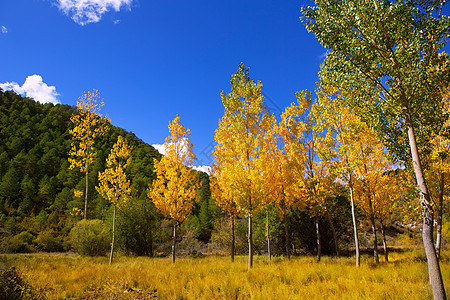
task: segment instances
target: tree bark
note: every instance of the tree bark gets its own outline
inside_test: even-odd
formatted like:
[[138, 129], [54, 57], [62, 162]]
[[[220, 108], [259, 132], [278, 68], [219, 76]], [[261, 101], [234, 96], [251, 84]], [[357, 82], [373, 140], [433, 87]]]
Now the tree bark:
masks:
[[436, 254], [438, 261], [440, 258], [440, 252], [442, 237], [442, 223], [443, 205], [444, 185], [444, 174], [440, 172], [439, 185], [439, 201], [437, 217], [437, 227], [436, 232], [437, 230], [436, 245]]
[[285, 215], [284, 218], [285, 235], [285, 239], [286, 255], [289, 260], [290, 258], [290, 236], [288, 224], [287, 215]]
[[231, 262], [234, 262], [235, 250], [235, 228], [234, 230], [235, 222], [235, 217], [234, 214], [231, 218]]
[[317, 262], [320, 262], [321, 256], [321, 247], [320, 236], [319, 219], [318, 214], [316, 211], [315, 218], [316, 235], [317, 239]]
[[84, 215], [84, 219], [87, 219], [87, 210], [88, 192], [88, 178], [89, 172], [88, 170], [89, 164], [90, 163], [86, 162], [86, 166], [85, 183], [85, 200]]
[[269, 225], [269, 212], [267, 208], [266, 213], [266, 229], [267, 241], [268, 253], [269, 261], [271, 261], [271, 251], [270, 242]]
[[349, 189], [350, 193], [351, 206], [352, 218], [354, 233], [355, 244], [356, 260], [356, 266], [359, 267], [360, 265], [360, 255], [359, 242], [357, 226], [356, 220], [355, 209], [353, 193], [353, 186], [350, 179]]
[[175, 251], [176, 247], [175, 249], [176, 243], [176, 223], [174, 220], [173, 229], [173, 233], [172, 250], [172, 263], [175, 263]]
[[329, 212], [327, 208], [326, 210], [327, 218], [330, 224], [330, 226], [332, 230], [333, 237], [335, 246], [336, 256], [339, 257], [339, 252], [337, 236], [335, 228], [333, 223]]
[[374, 263], [377, 264], [379, 263], [378, 249], [377, 240], [377, 233], [376, 229], [374, 216], [371, 216], [371, 220], [373, 239], [373, 243], [374, 259]]
[[250, 270], [252, 268], [253, 264], [253, 256], [252, 237], [252, 216], [250, 211], [248, 214], [248, 252], [249, 250], [248, 259], [248, 270]]
[[386, 236], [384, 228], [384, 225], [382, 220], [380, 220], [381, 230], [383, 243], [383, 247], [384, 251], [385, 261], [388, 262], [388, 250], [387, 245]]
[[422, 232], [423, 242], [426, 254], [428, 267], [429, 277], [433, 292], [434, 299], [446, 299], [446, 295], [438, 259], [437, 257], [433, 240], [433, 213], [429, 193], [423, 173], [417, 146], [415, 134], [410, 115], [409, 107], [403, 107], [403, 114], [407, 128], [413, 166], [418, 186], [420, 190], [420, 201], [423, 211], [423, 227]]
[[115, 239], [115, 225], [116, 211], [116, 207], [114, 206], [113, 220], [112, 237], [111, 249], [109, 263], [111, 266], [113, 259], [113, 255]]

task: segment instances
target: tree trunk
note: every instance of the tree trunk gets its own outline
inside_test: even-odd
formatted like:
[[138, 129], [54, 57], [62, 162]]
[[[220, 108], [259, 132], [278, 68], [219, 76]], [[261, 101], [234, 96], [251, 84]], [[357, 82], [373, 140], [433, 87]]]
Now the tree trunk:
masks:
[[174, 220], [173, 229], [173, 233], [172, 250], [172, 263], [175, 263], [175, 254], [176, 238], [176, 223]]
[[113, 259], [113, 255], [115, 239], [115, 224], [116, 212], [116, 208], [114, 205], [113, 221], [112, 234], [112, 238], [111, 249], [109, 263], [111, 266]]
[[377, 264], [379, 263], [378, 249], [377, 240], [377, 233], [375, 224], [375, 220], [373, 216], [371, 216], [371, 221], [373, 237], [373, 243], [374, 259], [374, 263]]
[[235, 231], [234, 227], [235, 223], [235, 217], [234, 214], [231, 218], [231, 262], [234, 262], [235, 250]]
[[270, 242], [269, 225], [269, 212], [267, 208], [266, 213], [266, 229], [267, 241], [268, 253], [269, 261], [271, 261], [271, 251]]
[[284, 218], [285, 235], [285, 239], [286, 255], [289, 260], [290, 258], [290, 236], [288, 224], [287, 215], [285, 215]]
[[438, 259], [437, 257], [433, 240], [433, 212], [426, 182], [424, 177], [416, 142], [415, 134], [410, 115], [409, 107], [404, 107], [403, 110], [404, 119], [407, 127], [413, 166], [418, 186], [420, 190], [420, 203], [423, 209], [423, 227], [422, 232], [423, 242], [426, 254], [428, 267], [429, 277], [433, 292], [434, 299], [446, 299], [446, 295]]
[[353, 186], [351, 182], [349, 185], [350, 196], [351, 204], [352, 218], [354, 233], [355, 244], [356, 258], [356, 266], [359, 267], [360, 265], [360, 254], [359, 243], [357, 225], [356, 221], [355, 208], [353, 196]]
[[332, 231], [334, 242], [336, 254], [337, 257], [339, 257], [339, 252], [337, 236], [334, 225], [333, 223], [329, 212], [327, 208], [326, 210], [327, 218], [330, 224]]
[[381, 230], [383, 243], [383, 247], [384, 251], [385, 261], [388, 262], [388, 251], [386, 237], [384, 227], [383, 221], [380, 219]]
[[321, 256], [321, 247], [320, 236], [319, 219], [318, 214], [316, 211], [315, 218], [316, 235], [317, 239], [317, 262], [320, 262]]
[[87, 219], [87, 210], [88, 192], [88, 178], [89, 172], [88, 170], [89, 164], [90, 163], [86, 162], [86, 166], [85, 183], [85, 200], [84, 215], [84, 219]]
[[439, 201], [437, 217], [437, 225], [436, 250], [436, 254], [438, 261], [440, 257], [440, 252], [442, 237], [442, 223], [443, 205], [444, 185], [444, 174], [440, 172], [439, 185]]
[[252, 216], [250, 211], [248, 214], [248, 254], [248, 270], [250, 270], [252, 268], [253, 264], [253, 256], [252, 237]]

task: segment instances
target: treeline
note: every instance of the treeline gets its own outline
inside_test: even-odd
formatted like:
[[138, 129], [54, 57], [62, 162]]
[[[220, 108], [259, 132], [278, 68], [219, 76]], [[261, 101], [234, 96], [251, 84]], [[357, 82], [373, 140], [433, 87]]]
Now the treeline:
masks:
[[[9, 91], [1, 91], [0, 96], [0, 239], [2, 252], [65, 251], [71, 248], [69, 233], [77, 222], [82, 219], [85, 199], [76, 195], [75, 191], [85, 191], [85, 175], [76, 169], [70, 169], [68, 160], [72, 142], [69, 131], [74, 127], [69, 118], [77, 112], [75, 107], [64, 105], [42, 104]], [[89, 219], [101, 219], [107, 228], [111, 228], [112, 204], [100, 196], [94, 187], [98, 185], [98, 173], [105, 170], [105, 160], [119, 136], [123, 136], [132, 147], [132, 159], [126, 171], [132, 185], [132, 196], [126, 208], [118, 210], [116, 229], [118, 246], [124, 253], [134, 255], [164, 255], [170, 252], [172, 224], [159, 213], [147, 195], [147, 189], [156, 177], [153, 165], [153, 158], [161, 159], [161, 155], [151, 146], [138, 139], [134, 134], [109, 124], [110, 130], [96, 141], [96, 158], [89, 171]], [[219, 207], [211, 196], [210, 178], [206, 173], [198, 172], [199, 189], [193, 208], [180, 230], [178, 251], [188, 253], [194, 251], [201, 252], [228, 253], [230, 247], [229, 218]], [[267, 214], [265, 210], [255, 216], [254, 237], [254, 250], [264, 254], [267, 250], [266, 221], [270, 219], [271, 250], [273, 254], [283, 254], [285, 250], [285, 231], [278, 212], [272, 207]], [[290, 241], [294, 253], [312, 253], [316, 252], [314, 218], [311, 212], [294, 208], [289, 213]], [[342, 189], [331, 201], [330, 214], [335, 225], [340, 247], [345, 248], [351, 246], [351, 220], [346, 191]], [[240, 254], [248, 253], [247, 232], [247, 223], [243, 213], [236, 218], [236, 236], [235, 253]], [[333, 236], [326, 218], [321, 216], [322, 232], [322, 250], [326, 255], [334, 252]]]

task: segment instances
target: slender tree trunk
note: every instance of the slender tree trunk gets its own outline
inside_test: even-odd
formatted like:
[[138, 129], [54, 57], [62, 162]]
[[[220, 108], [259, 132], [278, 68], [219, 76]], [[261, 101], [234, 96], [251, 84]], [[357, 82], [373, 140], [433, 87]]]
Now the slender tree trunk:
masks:
[[337, 258], [338, 256], [339, 258], [339, 252], [337, 236], [335, 228], [333, 223], [329, 212], [327, 208], [326, 211], [326, 213], [328, 221], [329, 221], [333, 236], [335, 248]]
[[437, 227], [436, 232], [437, 230], [436, 245], [436, 254], [439, 261], [440, 256], [440, 252], [442, 237], [442, 223], [443, 205], [444, 185], [444, 174], [440, 172], [439, 185], [439, 201], [437, 217]]
[[374, 259], [374, 263], [378, 264], [379, 262], [378, 250], [377, 239], [377, 232], [375, 224], [375, 220], [373, 216], [370, 217], [371, 221], [373, 237], [373, 243]]
[[234, 214], [231, 218], [231, 262], [234, 262], [235, 250], [235, 228], [234, 230], [235, 222], [235, 217]]
[[357, 226], [356, 220], [355, 209], [353, 193], [353, 186], [351, 182], [349, 185], [350, 196], [351, 204], [352, 218], [354, 233], [355, 244], [356, 258], [356, 266], [359, 267], [360, 265], [360, 255], [359, 242]]
[[269, 212], [267, 208], [266, 213], [266, 229], [267, 241], [268, 253], [269, 261], [271, 261], [271, 251], [270, 242], [269, 225]]
[[113, 259], [113, 255], [115, 239], [115, 224], [116, 212], [116, 208], [114, 205], [113, 220], [112, 237], [111, 249], [109, 263], [111, 266]]
[[380, 218], [381, 231], [382, 235], [383, 245], [385, 260], [386, 262], [390, 261], [388, 259], [388, 251], [386, 237], [384, 225], [382, 220]]
[[250, 270], [252, 268], [253, 264], [253, 256], [252, 237], [252, 216], [250, 211], [248, 214], [248, 252], [249, 250], [248, 259], [248, 270]]
[[410, 115], [409, 107], [404, 107], [403, 110], [404, 119], [408, 130], [408, 135], [414, 170], [416, 176], [417, 184], [420, 190], [420, 203], [423, 209], [423, 225], [422, 234], [424, 247], [426, 254], [428, 266], [429, 278], [432, 287], [434, 299], [446, 299], [446, 295], [438, 259], [437, 257], [433, 240], [433, 213], [429, 193], [423, 173], [417, 146], [415, 134]]
[[315, 218], [316, 235], [317, 239], [317, 262], [320, 262], [321, 256], [321, 247], [320, 236], [319, 219], [318, 214], [316, 211]]
[[87, 211], [88, 193], [88, 178], [89, 172], [88, 170], [89, 164], [90, 163], [86, 162], [86, 166], [85, 183], [85, 200], [84, 215], [84, 219], [87, 219]]
[[284, 218], [285, 235], [285, 239], [286, 255], [289, 260], [290, 258], [290, 236], [288, 222], [287, 218], [288, 219], [287, 215], [285, 215]]
[[173, 229], [173, 233], [172, 250], [172, 263], [175, 263], [175, 251], [176, 247], [175, 249], [176, 243], [176, 223], [174, 220]]

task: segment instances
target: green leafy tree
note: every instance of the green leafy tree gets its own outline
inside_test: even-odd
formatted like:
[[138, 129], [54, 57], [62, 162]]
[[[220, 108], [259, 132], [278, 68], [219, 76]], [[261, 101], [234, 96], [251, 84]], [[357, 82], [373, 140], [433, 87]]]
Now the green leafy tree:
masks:
[[[438, 83], [448, 82], [448, 74], [440, 71], [446, 59], [438, 53], [447, 40], [450, 24], [449, 19], [441, 15], [443, 2], [430, 0], [422, 1], [383, 1], [379, 0], [367, 1], [335, 1], [315, 0], [316, 7], [303, 7], [303, 19], [309, 31], [313, 32], [320, 43], [328, 50], [327, 57], [321, 68], [320, 77], [322, 85], [331, 84], [339, 88], [343, 94], [353, 93], [355, 97], [346, 97], [351, 107], [355, 108], [365, 121], [375, 128], [390, 151], [413, 167], [420, 192], [420, 204], [423, 209], [423, 241], [428, 264], [429, 277], [435, 299], [445, 299], [445, 291], [441, 273], [433, 241], [433, 211], [419, 155], [420, 146], [432, 137], [429, 132], [436, 132], [446, 118], [441, 115], [442, 95]], [[406, 144], [406, 139], [409, 143], [410, 157], [402, 144]]]

